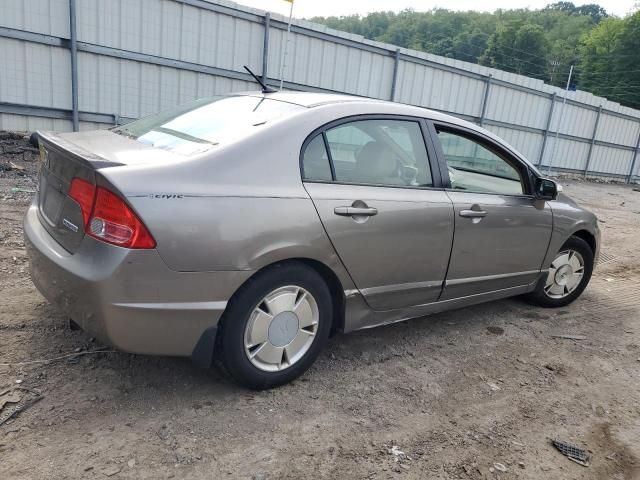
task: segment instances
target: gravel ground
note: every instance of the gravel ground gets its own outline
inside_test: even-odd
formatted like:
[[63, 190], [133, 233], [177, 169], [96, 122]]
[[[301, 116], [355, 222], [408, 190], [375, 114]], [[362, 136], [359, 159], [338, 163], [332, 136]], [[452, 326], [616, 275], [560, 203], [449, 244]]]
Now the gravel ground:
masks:
[[[88, 353], [102, 347], [83, 332], [68, 330], [66, 319], [41, 297], [29, 280], [20, 221], [35, 189], [36, 152], [28, 150], [24, 138], [0, 132], [0, 391], [18, 385], [42, 392], [43, 398], [0, 427], [0, 479], [129, 478], [175, 478], [316, 479], [320, 478], [493, 479], [640, 479], [640, 193], [628, 186], [563, 181], [567, 193], [597, 213], [603, 233], [603, 258], [586, 293], [571, 306], [557, 310], [536, 309], [516, 299], [495, 302], [334, 338], [313, 368], [295, 383], [259, 394], [238, 388], [216, 371], [197, 370], [185, 359], [137, 356], [121, 353]], [[550, 446], [553, 437], [573, 442], [590, 449], [593, 457], [589, 468], [570, 461]], [[84, 355], [49, 362], [16, 365], [78, 352]], [[583, 340], [562, 339], [553, 335], [579, 335]]]

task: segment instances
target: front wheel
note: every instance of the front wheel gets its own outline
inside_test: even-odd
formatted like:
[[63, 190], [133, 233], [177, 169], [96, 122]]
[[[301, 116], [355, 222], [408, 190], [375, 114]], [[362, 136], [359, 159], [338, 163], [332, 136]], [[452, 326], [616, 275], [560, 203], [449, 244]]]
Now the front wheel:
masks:
[[226, 311], [221, 333], [222, 362], [236, 382], [253, 389], [264, 389], [287, 383], [304, 373], [315, 360], [328, 338], [331, 328], [333, 310], [330, 292], [323, 278], [314, 270], [298, 261], [272, 266], [259, 273], [244, 286], [231, 301]]
[[572, 236], [562, 247], [551, 263], [545, 282], [539, 284], [537, 290], [529, 295], [528, 299], [533, 303], [542, 307], [553, 308], [565, 306], [572, 302], [581, 295], [588, 284], [591, 277], [594, 265], [594, 254], [587, 242], [578, 237]]

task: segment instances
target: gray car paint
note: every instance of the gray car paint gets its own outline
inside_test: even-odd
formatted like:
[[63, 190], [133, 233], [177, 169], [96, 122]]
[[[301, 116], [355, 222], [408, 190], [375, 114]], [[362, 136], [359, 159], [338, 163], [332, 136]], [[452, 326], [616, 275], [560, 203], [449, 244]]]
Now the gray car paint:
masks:
[[[432, 302], [440, 296], [446, 273], [453, 235], [453, 222], [452, 207], [446, 193], [440, 190], [392, 188], [335, 184], [307, 183], [306, 187], [317, 208], [320, 218], [337, 252], [369, 306], [375, 310], [387, 310]], [[335, 208], [352, 205], [354, 201], [360, 201], [378, 210], [377, 215], [356, 221], [351, 217], [339, 216], [334, 213]]]
[[[467, 122], [421, 108], [354, 97], [295, 93], [274, 93], [266, 96], [310, 107], [290, 117], [270, 122], [242, 140], [187, 158], [156, 149], [108, 131], [42, 135], [44, 145], [68, 144], [81, 157], [86, 150], [102, 163], [96, 171], [97, 181], [124, 196], [158, 241], [157, 250], [132, 251], [104, 244], [85, 236], [72, 253], [62, 247], [44, 227], [35, 202], [25, 218], [25, 235], [35, 284], [45, 296], [96, 336], [128, 352], [190, 356], [203, 332], [216, 326], [231, 295], [254, 273], [275, 262], [295, 258], [310, 259], [327, 267], [337, 278], [345, 297], [344, 332], [532, 291], [563, 242], [577, 230], [587, 231], [599, 243], [596, 217], [563, 197], [545, 203], [532, 198], [461, 198], [443, 189], [400, 189], [302, 182], [299, 161], [301, 147], [310, 133], [334, 120], [355, 115], [400, 115], [455, 124], [495, 140], [529, 171], [536, 171], [520, 154], [489, 132]], [[349, 217], [334, 217], [330, 210], [356, 199], [377, 204], [384, 213], [360, 225]], [[494, 211], [478, 225], [461, 223], [456, 212], [478, 201]], [[497, 215], [506, 204], [518, 214]], [[370, 245], [376, 250], [368, 256], [365, 248]], [[454, 254], [449, 265], [452, 237]]]
[[104, 341], [124, 351], [149, 354], [189, 356], [205, 330], [218, 322], [230, 297], [252, 274], [247, 271], [225, 272], [176, 272], [169, 269], [155, 250], [129, 250], [105, 244], [86, 235], [78, 250], [72, 255], [55, 241], [40, 222], [36, 203], [28, 209], [24, 222], [25, 243], [30, 262], [31, 278], [40, 292], [84, 329]]
[[[529, 284], [535, 281], [547, 251], [552, 229], [552, 213], [550, 207], [544, 202], [531, 197], [487, 194], [450, 191], [448, 195], [454, 204], [456, 231], [443, 299], [451, 299], [466, 295], [480, 293]], [[487, 216], [483, 218], [465, 218], [460, 215], [461, 210], [474, 210], [474, 206], [486, 212]]]

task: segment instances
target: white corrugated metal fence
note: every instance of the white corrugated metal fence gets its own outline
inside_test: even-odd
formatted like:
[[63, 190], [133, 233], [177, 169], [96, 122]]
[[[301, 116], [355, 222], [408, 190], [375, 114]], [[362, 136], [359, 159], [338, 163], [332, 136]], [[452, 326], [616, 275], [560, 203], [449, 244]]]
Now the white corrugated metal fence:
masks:
[[[33, 131], [37, 129], [70, 130], [74, 127], [72, 45], [77, 47], [77, 129], [94, 129], [124, 122], [199, 97], [257, 88], [242, 66], [264, 75], [272, 86], [278, 85], [279, 65], [286, 32], [286, 18], [223, 1], [175, 0], [0, 0], [0, 129]], [[563, 106], [564, 91], [535, 79], [373, 41], [303, 21], [294, 22], [285, 77], [286, 89], [343, 92], [417, 105], [449, 113], [480, 124], [504, 138], [536, 164], [570, 171], [637, 181], [640, 174], [640, 161], [636, 161], [640, 139], [640, 112], [585, 92], [570, 92]], [[76, 29], [70, 28], [70, 6], [75, 7]]]

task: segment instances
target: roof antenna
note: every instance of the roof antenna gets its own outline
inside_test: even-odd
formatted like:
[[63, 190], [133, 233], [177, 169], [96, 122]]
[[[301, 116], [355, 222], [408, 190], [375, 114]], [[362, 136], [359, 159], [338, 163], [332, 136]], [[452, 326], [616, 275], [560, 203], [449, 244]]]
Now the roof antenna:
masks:
[[262, 93], [274, 93], [277, 91], [269, 87], [245, 65], [244, 68], [261, 86], [262, 88]]

